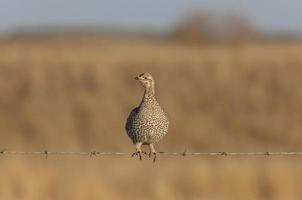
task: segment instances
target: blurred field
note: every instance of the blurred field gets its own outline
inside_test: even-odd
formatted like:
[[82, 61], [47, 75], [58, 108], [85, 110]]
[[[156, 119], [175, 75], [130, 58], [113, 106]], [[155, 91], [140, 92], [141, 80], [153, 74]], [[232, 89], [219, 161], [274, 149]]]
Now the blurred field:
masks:
[[[147, 71], [155, 75], [157, 86], [157, 95], [161, 104], [169, 114], [171, 122], [170, 133], [156, 149], [166, 151], [182, 151], [185, 147], [190, 151], [300, 151], [302, 143], [302, 56], [302, 44], [282, 43], [241, 43], [231, 46], [209, 45], [203, 46], [185, 45], [180, 43], [135, 37], [85, 36], [78, 35], [34, 38], [20, 38], [0, 41], [0, 147], [17, 150], [70, 150], [133, 151], [133, 147], [124, 130], [124, 123], [129, 111], [140, 102], [143, 90], [132, 78], [139, 73]], [[12, 200], [21, 199], [172, 199], [301, 199], [302, 161], [294, 158], [210, 158], [189, 159], [160, 158], [155, 165], [149, 160], [142, 162], [128, 158], [107, 158], [101, 159], [73, 158], [51, 158], [47, 160], [36, 158], [2, 157], [0, 161], [0, 199]]]

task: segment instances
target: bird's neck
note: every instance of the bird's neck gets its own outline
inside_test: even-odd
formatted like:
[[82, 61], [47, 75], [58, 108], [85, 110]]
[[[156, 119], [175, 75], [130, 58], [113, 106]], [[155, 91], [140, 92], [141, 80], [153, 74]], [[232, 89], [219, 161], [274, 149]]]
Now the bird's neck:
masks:
[[155, 96], [155, 91], [154, 86], [150, 87], [145, 88], [144, 94], [143, 97], [141, 104], [144, 103], [152, 101], [156, 101]]

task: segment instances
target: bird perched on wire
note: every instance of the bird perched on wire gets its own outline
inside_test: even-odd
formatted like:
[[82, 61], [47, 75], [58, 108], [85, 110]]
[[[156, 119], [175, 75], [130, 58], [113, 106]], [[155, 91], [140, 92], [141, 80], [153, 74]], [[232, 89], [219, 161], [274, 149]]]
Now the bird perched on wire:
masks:
[[141, 147], [143, 145], [149, 145], [150, 149], [149, 157], [153, 154], [153, 163], [156, 159], [156, 151], [153, 145], [158, 142], [167, 134], [169, 125], [169, 121], [167, 115], [160, 106], [156, 99], [155, 94], [155, 81], [150, 73], [144, 73], [134, 78], [139, 81], [144, 88], [144, 94], [142, 99], [140, 105], [132, 110], [128, 117], [126, 124], [126, 130], [128, 135], [136, 147], [136, 152], [133, 153], [132, 156], [139, 156], [140, 160], [142, 159], [141, 156], [142, 152]]

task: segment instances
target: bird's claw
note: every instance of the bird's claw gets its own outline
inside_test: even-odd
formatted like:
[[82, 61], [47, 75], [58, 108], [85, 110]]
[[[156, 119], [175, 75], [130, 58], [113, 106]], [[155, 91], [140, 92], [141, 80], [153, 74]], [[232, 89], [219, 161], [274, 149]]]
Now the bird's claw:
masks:
[[131, 157], [138, 156], [139, 156], [139, 159], [142, 160], [142, 154], [148, 155], [149, 157], [150, 159], [153, 153], [153, 162], [155, 163], [157, 155], [157, 153], [155, 152], [149, 152], [148, 154], [145, 152], [141, 151], [137, 151], [133, 153], [132, 152]]
[[153, 156], [153, 160], [154, 164], [156, 160], [157, 154], [156, 152], [149, 152], [149, 154], [148, 155], [150, 159], [153, 153], [154, 158]]
[[139, 159], [142, 160], [142, 158], [141, 153], [143, 152], [137, 151], [133, 153], [132, 153], [131, 157], [138, 156], [139, 156]]

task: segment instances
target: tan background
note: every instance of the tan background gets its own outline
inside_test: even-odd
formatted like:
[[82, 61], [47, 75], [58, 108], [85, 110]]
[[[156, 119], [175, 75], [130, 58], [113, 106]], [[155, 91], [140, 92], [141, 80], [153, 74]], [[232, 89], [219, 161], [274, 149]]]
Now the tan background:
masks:
[[[140, 37], [88, 36], [79, 35], [66, 37], [61, 35], [52, 37], [30, 38], [19, 38], [0, 41], [0, 146], [9, 150], [90, 151], [91, 150], [132, 152], [134, 148], [124, 131], [125, 120], [130, 110], [140, 102], [143, 90], [132, 78], [142, 72], [151, 72], [156, 80], [157, 96], [161, 105], [168, 112], [171, 123], [169, 134], [156, 148], [160, 151], [182, 151], [186, 148], [191, 151], [301, 151], [302, 137], [302, 90], [301, 86], [302, 64], [302, 45], [297, 42], [246, 42], [233, 45], [206, 45], [200, 46]], [[204, 157], [198, 158], [160, 157], [155, 165], [147, 157], [142, 162], [126, 157], [86, 158], [72, 157], [51, 157], [47, 160], [37, 157], [1, 156], [0, 161], [0, 199], [12, 200], [19, 199], [154, 199], [265, 199], [301, 199], [302, 163], [299, 157], [211, 158]]]

